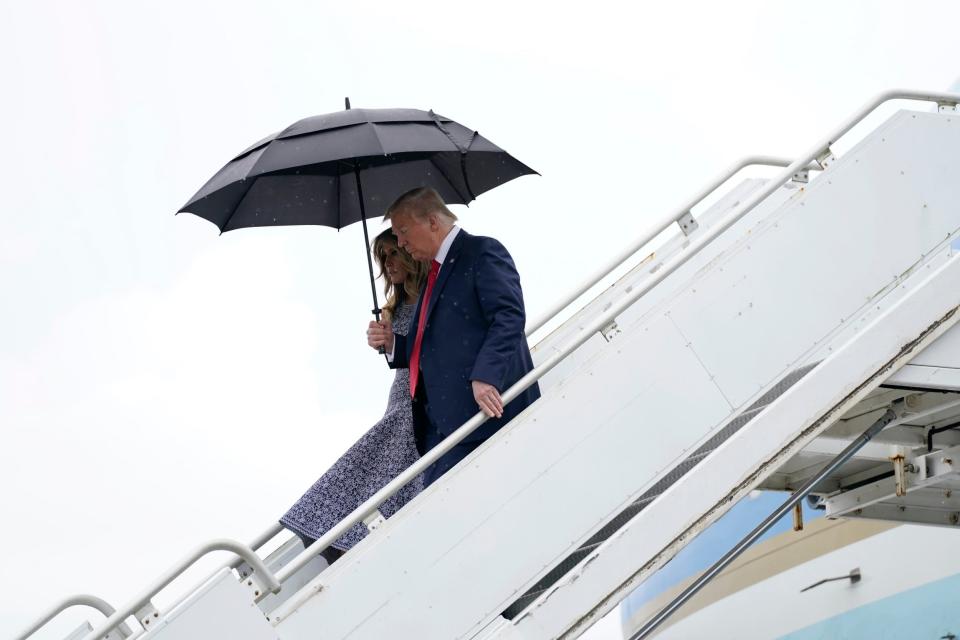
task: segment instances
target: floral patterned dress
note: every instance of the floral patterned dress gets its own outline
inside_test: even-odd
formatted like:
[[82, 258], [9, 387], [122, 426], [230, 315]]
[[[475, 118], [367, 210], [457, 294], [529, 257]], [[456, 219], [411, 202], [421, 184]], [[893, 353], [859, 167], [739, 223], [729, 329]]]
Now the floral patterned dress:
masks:
[[[415, 442], [409, 385], [409, 369], [397, 369], [384, 416], [317, 480], [280, 520], [281, 524], [299, 535], [317, 539], [337, 524], [357, 507], [419, 459]], [[380, 510], [385, 517], [390, 517], [423, 489], [423, 477], [419, 476], [381, 505]], [[366, 526], [359, 522], [330, 546], [346, 552], [367, 534]], [[394, 333], [407, 335], [413, 314], [413, 305], [402, 305], [397, 308], [393, 322]]]

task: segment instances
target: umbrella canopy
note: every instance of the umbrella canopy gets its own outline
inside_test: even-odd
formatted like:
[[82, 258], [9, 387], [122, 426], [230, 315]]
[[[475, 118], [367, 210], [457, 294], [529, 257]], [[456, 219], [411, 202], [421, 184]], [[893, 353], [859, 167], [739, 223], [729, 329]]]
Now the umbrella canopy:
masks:
[[351, 109], [347, 99], [346, 110], [303, 119], [249, 147], [220, 170], [178, 212], [190, 212], [214, 223], [223, 232], [245, 227], [295, 225], [319, 225], [340, 228], [357, 221], [363, 221], [364, 243], [376, 320], [380, 317], [365, 218], [381, 215], [396, 198], [415, 187], [433, 187], [448, 204], [467, 204], [480, 194], [517, 177], [536, 172], [472, 130], [433, 112], [410, 109]]
[[410, 109], [350, 109], [303, 119], [251, 146], [224, 166], [181, 209], [213, 222], [223, 232], [251, 226], [318, 225], [340, 228], [369, 216], [380, 216], [399, 195], [415, 187], [426, 186], [436, 189], [448, 204], [466, 204], [484, 192], [520, 176], [536, 172], [472, 130], [432, 112]]

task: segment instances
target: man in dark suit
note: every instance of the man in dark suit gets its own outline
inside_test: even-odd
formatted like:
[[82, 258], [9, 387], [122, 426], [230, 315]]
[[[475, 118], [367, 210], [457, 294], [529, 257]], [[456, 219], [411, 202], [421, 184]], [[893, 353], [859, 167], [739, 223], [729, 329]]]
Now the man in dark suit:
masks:
[[386, 323], [370, 322], [367, 342], [372, 348], [386, 347], [391, 368], [409, 367], [415, 431], [421, 455], [433, 448], [481, 409], [490, 419], [435, 463], [426, 471], [425, 482], [431, 484], [540, 396], [538, 385], [532, 385], [504, 408], [500, 395], [534, 367], [524, 332], [525, 312], [519, 275], [508, 251], [495, 239], [471, 235], [455, 225], [456, 217], [432, 188], [416, 188], [399, 197], [386, 213], [400, 245], [416, 259], [431, 263], [430, 276], [418, 302], [408, 336], [394, 335]]

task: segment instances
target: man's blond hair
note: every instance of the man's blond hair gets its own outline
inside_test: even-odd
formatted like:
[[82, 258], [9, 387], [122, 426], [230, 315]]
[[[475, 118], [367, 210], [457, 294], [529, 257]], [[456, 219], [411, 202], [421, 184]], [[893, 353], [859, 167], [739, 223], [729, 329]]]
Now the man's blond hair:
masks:
[[447, 207], [439, 193], [435, 189], [428, 187], [418, 187], [405, 192], [394, 201], [387, 210], [384, 216], [384, 220], [390, 220], [395, 213], [403, 212], [411, 214], [415, 218], [422, 220], [432, 213], [436, 214], [448, 225], [453, 225], [457, 220], [457, 216]]

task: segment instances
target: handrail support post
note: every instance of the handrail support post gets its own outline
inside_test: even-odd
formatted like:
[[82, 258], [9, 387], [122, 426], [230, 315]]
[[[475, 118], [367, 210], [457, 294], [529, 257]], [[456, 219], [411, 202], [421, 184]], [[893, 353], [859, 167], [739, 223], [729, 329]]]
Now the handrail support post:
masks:
[[238, 565], [235, 569], [240, 579], [245, 579], [249, 577], [254, 574], [254, 570], [248, 562], [244, 561]]
[[688, 237], [700, 226], [692, 215], [691, 211], [687, 210], [676, 220], [683, 234]]
[[258, 602], [272, 592], [272, 590], [267, 578], [255, 571], [252, 574], [247, 576], [242, 582], [252, 593], [254, 602]]
[[375, 510], [363, 518], [363, 523], [370, 532], [374, 531], [386, 521], [380, 510], [376, 509]]
[[145, 631], [149, 631], [151, 628], [155, 627], [160, 615], [156, 607], [149, 600], [133, 613], [134, 615]]
[[955, 113], [958, 111], [957, 106], [958, 102], [942, 101], [937, 102], [938, 113]]
[[615, 319], [610, 319], [612, 320], [599, 331], [606, 342], [611, 342], [615, 337], [621, 333], [621, 331]]
[[828, 168], [836, 159], [829, 145], [817, 155], [815, 159], [818, 165], [824, 170]]

